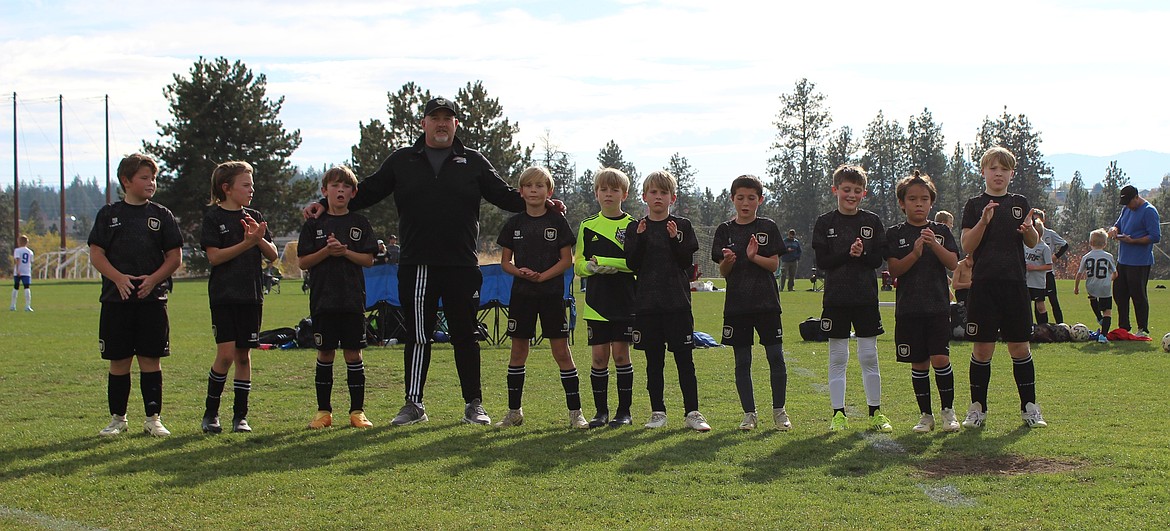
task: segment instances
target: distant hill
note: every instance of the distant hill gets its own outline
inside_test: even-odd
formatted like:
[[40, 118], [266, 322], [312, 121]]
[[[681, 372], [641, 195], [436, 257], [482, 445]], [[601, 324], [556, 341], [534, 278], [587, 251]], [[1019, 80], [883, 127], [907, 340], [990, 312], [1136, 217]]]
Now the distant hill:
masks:
[[1105, 156], [1094, 156], [1078, 154], [1058, 154], [1045, 156], [1045, 160], [1054, 168], [1054, 182], [1066, 182], [1071, 180], [1074, 173], [1079, 170], [1088, 188], [1101, 181], [1110, 162], [1115, 160], [1134, 185], [1143, 190], [1160, 186], [1163, 176], [1170, 172], [1170, 153], [1162, 153], [1145, 150], [1138, 150]]

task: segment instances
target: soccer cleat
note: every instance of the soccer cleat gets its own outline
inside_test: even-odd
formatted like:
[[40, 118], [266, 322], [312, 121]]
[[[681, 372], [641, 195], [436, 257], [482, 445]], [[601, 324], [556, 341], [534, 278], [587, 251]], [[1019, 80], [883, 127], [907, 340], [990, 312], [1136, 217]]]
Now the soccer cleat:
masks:
[[887, 433], [894, 431], [888, 418], [878, 410], [870, 417], [870, 429], [874, 431]]
[[753, 411], [754, 412], [745, 412], [743, 420], [739, 426], [738, 429], [746, 431], [754, 430], [757, 426], [757, 413]]
[[1105, 334], [1106, 333], [1100, 333], [1097, 337], [1097, 342], [1101, 344], [1109, 344], [1110, 342], [1107, 338]]
[[665, 411], [653, 411], [649, 420], [644, 426], [645, 428], [652, 429], [665, 427], [667, 423], [667, 416]]
[[323, 429], [332, 425], [332, 415], [330, 411], [322, 410], [318, 410], [314, 415], [311, 421], [308, 425], [309, 429]]
[[10, 306], [10, 311], [16, 311], [16, 309], [15, 305], [11, 305], [13, 306]]
[[962, 427], [967, 428], [979, 428], [983, 426], [987, 414], [982, 409], [982, 405], [978, 402], [973, 402], [969, 408], [965, 419], [962, 423]]
[[492, 421], [482, 406], [481, 399], [476, 398], [466, 405], [462, 422], [466, 423], [484, 425], [490, 425]]
[[595, 428], [604, 426], [609, 423], [609, 416], [607, 412], [598, 411], [592, 419], [588, 421], [588, 428]]
[[368, 420], [363, 410], [356, 410], [349, 413], [350, 426], [356, 428], [369, 428], [373, 427], [372, 422]]
[[144, 433], [156, 437], [166, 437], [172, 433], [162, 425], [160, 415], [156, 414], [147, 418], [144, 424]]
[[843, 412], [838, 411], [833, 416], [831, 420], [829, 430], [832, 431], [841, 431], [848, 428], [848, 419]]
[[792, 425], [784, 407], [782, 407], [773, 409], [773, 417], [776, 429], [782, 431], [787, 431], [791, 429]]
[[1148, 330], [1140, 329], [1134, 334], [1135, 337], [1144, 339], [1145, 338], [1150, 338], [1150, 336]]
[[35, 311], [30, 307], [32, 306], [27, 306], [25, 309], [26, 312], [31, 312]]
[[232, 419], [232, 433], [251, 433], [252, 430], [247, 421], [245, 417], [237, 417]]
[[915, 433], [928, 433], [934, 430], [935, 424], [935, 420], [933, 414], [926, 413], [922, 413], [920, 420], [912, 429]]
[[523, 424], [524, 418], [522, 408], [517, 409], [509, 409], [504, 418], [493, 425], [497, 428], [501, 428], [519, 426]]
[[203, 433], [217, 434], [222, 432], [222, 427], [218, 415], [205, 415], [202, 420], [201, 427]]
[[607, 424], [611, 428], [617, 428], [623, 426], [627, 426], [632, 424], [632, 417], [628, 411], [624, 412], [619, 410], [612, 420]]
[[702, 414], [697, 410], [688, 413], [685, 418], [685, 426], [699, 432], [706, 432], [711, 430], [711, 428]]
[[956, 411], [952, 408], [944, 408], [941, 413], [942, 420], [941, 421], [941, 430], [944, 432], [956, 432], [960, 430], [960, 425], [957, 420]]
[[590, 422], [583, 417], [581, 410], [569, 410], [569, 419], [570, 427], [580, 429], [587, 429], [591, 427]]
[[1029, 402], [1025, 406], [1025, 410], [1021, 412], [1021, 416], [1026, 425], [1031, 428], [1040, 428], [1047, 427], [1047, 423], [1043, 418], [1039, 407], [1037, 404]]
[[403, 426], [421, 422], [425, 422], [429, 420], [424, 408], [418, 406], [412, 402], [407, 401], [395, 417], [391, 420], [391, 425], [398, 426]]
[[111, 437], [116, 436], [126, 431], [127, 427], [127, 421], [125, 415], [112, 415], [111, 421], [106, 427], [99, 431], [99, 435], [105, 437]]

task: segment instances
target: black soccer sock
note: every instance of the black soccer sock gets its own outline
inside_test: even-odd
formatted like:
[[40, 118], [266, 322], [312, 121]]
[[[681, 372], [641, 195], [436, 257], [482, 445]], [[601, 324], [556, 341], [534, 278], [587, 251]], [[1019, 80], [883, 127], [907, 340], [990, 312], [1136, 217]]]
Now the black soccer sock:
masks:
[[991, 375], [991, 365], [990, 361], [982, 362], [972, 358], [970, 362], [969, 377], [969, 381], [971, 397], [971, 401], [980, 403], [984, 412], [987, 412], [987, 405], [988, 387]]
[[786, 401], [786, 392], [787, 378], [786, 363], [784, 357], [782, 344], [777, 344], [765, 346], [765, 354], [769, 363], [770, 381], [772, 396], [772, 408], [781, 408], [785, 407]]
[[109, 411], [111, 415], [116, 415], [125, 416], [128, 408], [128, 401], [131, 389], [131, 378], [130, 374], [120, 375], [109, 374], [107, 391]]
[[508, 396], [508, 405], [509, 409], [520, 409], [522, 405], [522, 397], [526, 374], [526, 369], [524, 365], [516, 366], [509, 365], [507, 371], [507, 375], [506, 379]]
[[364, 410], [365, 383], [366, 379], [364, 368], [364, 362], [361, 360], [351, 363], [346, 361], [347, 369], [347, 382], [350, 398], [350, 412]]
[[846, 416], [846, 413], [844, 408], [838, 408], [833, 410], [834, 412], [834, 417], [837, 412], [841, 413], [844, 416]]
[[752, 357], [751, 346], [741, 346], [733, 346], [734, 362], [735, 362], [734, 369], [735, 385], [738, 393], [742, 408], [745, 413], [756, 411], [756, 405], [754, 399], [754, 394], [751, 370], [751, 359]]
[[942, 409], [953, 409], [954, 395], [954, 377], [952, 365], [948, 363], [945, 367], [934, 369], [936, 383], [940, 396], [940, 401]]
[[1055, 323], [1064, 323], [1064, 317], [1058, 300], [1054, 292], [1048, 296], [1049, 305], [1049, 309], [1054, 318]]
[[1090, 304], [1093, 312], [1096, 318], [1098, 323], [1102, 323], [1103, 315], [1102, 311], [1099, 306], [1098, 299], [1090, 296]]
[[932, 414], [931, 403], [931, 394], [930, 387], [929, 370], [921, 370], [911, 369], [911, 381], [916, 400], [921, 413], [926, 414]]
[[204, 416], [217, 416], [221, 403], [221, 398], [226, 382], [227, 377], [226, 374], [220, 374], [211, 369], [208, 375], [207, 396], [205, 402], [205, 409]]
[[616, 365], [616, 383], [618, 399], [617, 413], [629, 415], [632, 403], [632, 399], [634, 380], [634, 368], [632, 363], [624, 365]]
[[880, 405], [870, 405], [868, 406], [869, 412], [869, 416], [873, 416], [877, 413], [878, 413], [880, 409]]
[[1104, 316], [1100, 318], [1101, 328], [1101, 333], [1108, 333], [1111, 329], [1111, 316]]
[[246, 418], [248, 413], [249, 400], [249, 396], [251, 388], [251, 380], [233, 379], [234, 398], [233, 409], [233, 419], [239, 419]]
[[699, 405], [697, 389], [697, 381], [693, 357], [693, 348], [686, 346], [673, 353], [677, 370], [679, 383], [683, 398], [685, 412], [689, 413], [693, 411], [698, 411]]
[[652, 411], [666, 412], [664, 398], [664, 380], [665, 346], [655, 346], [646, 350], [645, 353], [647, 359], [646, 370], [646, 386]]
[[581, 404], [579, 392], [579, 376], [576, 368], [565, 370], [560, 370], [560, 378], [562, 386], [565, 392], [567, 408], [572, 411], [581, 409]]
[[1035, 370], [1033, 361], [1030, 353], [1026, 358], [1020, 359], [1013, 359], [1013, 373], [1020, 397], [1021, 411], [1025, 409], [1026, 403], [1036, 403], [1035, 378]]
[[332, 411], [331, 404], [331, 394], [334, 381], [333, 372], [333, 362], [327, 363], [317, 360], [316, 367], [315, 382], [317, 401], [317, 406], [319, 411]]
[[160, 414], [162, 406], [162, 371], [156, 371], [154, 372], [144, 372], [140, 373], [140, 384], [146, 416], [150, 417], [154, 415]]
[[1036, 323], [1041, 324], [1048, 324], [1048, 315], [1046, 311], [1042, 312], [1037, 309], [1035, 312]]
[[608, 382], [609, 376], [608, 367], [599, 369], [597, 368], [591, 368], [590, 377], [595, 406], [597, 413], [602, 414], [608, 413]]

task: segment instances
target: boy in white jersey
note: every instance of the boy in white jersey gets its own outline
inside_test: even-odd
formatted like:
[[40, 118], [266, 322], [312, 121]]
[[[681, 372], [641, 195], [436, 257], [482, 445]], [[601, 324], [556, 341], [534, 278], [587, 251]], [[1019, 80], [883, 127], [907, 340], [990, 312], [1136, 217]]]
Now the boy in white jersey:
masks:
[[1092, 249], [1081, 258], [1074, 285], [1074, 294], [1079, 295], [1080, 281], [1086, 279], [1086, 289], [1091, 305], [1100, 325], [1099, 342], [1105, 343], [1109, 342], [1105, 335], [1110, 331], [1112, 308], [1112, 282], [1117, 276], [1116, 259], [1104, 249], [1108, 239], [1107, 232], [1103, 229], [1098, 229], [1091, 232], [1089, 238], [1089, 243]]
[[31, 303], [31, 271], [34, 254], [32, 250], [28, 247], [28, 237], [22, 234], [18, 239], [18, 246], [14, 251], [14, 286], [11, 298], [10, 311], [15, 311], [18, 298], [18, 294], [21, 284], [23, 284], [25, 297], [25, 311], [32, 312]]

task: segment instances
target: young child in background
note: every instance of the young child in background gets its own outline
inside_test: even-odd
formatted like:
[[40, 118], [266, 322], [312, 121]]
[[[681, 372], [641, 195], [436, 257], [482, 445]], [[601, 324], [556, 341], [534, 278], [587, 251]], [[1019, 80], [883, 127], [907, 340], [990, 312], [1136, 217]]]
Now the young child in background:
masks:
[[276, 261], [278, 255], [266, 222], [259, 211], [249, 208], [254, 194], [254, 170], [248, 162], [230, 161], [217, 165], [211, 176], [211, 206], [204, 215], [200, 243], [206, 253], [211, 268], [208, 290], [216, 354], [208, 375], [207, 395], [201, 428], [204, 433], [220, 433], [222, 429], [218, 413], [228, 371], [234, 364], [233, 386], [234, 394], [232, 432], [251, 432], [247, 418], [251, 379], [250, 349], [258, 347], [264, 295], [262, 260]]
[[28, 246], [28, 239], [27, 235], [20, 235], [13, 253], [14, 263], [14, 286], [11, 298], [10, 311], [15, 311], [17, 307], [18, 295], [21, 284], [23, 284], [25, 299], [25, 312], [32, 312], [31, 301], [31, 276], [34, 253]]
[[1117, 267], [1115, 257], [1103, 249], [1108, 241], [1108, 233], [1103, 229], [1098, 229], [1091, 232], [1089, 236], [1090, 251], [1081, 258], [1074, 284], [1074, 295], [1078, 295], [1082, 278], [1086, 280], [1085, 285], [1091, 307], [1100, 325], [1098, 339], [1102, 343], [1108, 343], [1106, 335], [1111, 329], [1112, 301], [1112, 282], [1117, 276]]
[[102, 275], [99, 345], [102, 358], [110, 361], [107, 396], [112, 421], [98, 434], [105, 437], [117, 436], [127, 430], [126, 416], [131, 385], [130, 371], [134, 357], [138, 359], [141, 391], [146, 415], [143, 432], [156, 437], [169, 437], [170, 431], [161, 423], [162, 395], [162, 358], [170, 355], [167, 305], [172, 275], [181, 264], [182, 239], [177, 220], [168, 208], [150, 201], [156, 192], [157, 163], [148, 155], [134, 154], [121, 159], [116, 173], [124, 193], [124, 199], [100, 208], [88, 239], [91, 263]]
[[[1035, 321], [1038, 324], [1048, 324], [1048, 313], [1045, 301], [1048, 295], [1047, 286], [1047, 274], [1052, 271], [1053, 265], [1052, 249], [1041, 239], [1033, 246], [1025, 248], [1026, 282], [1028, 287], [1030, 300], [1033, 301]], [[1033, 218], [1035, 228], [1038, 234], [1042, 234], [1044, 229], [1042, 221], [1038, 218]]]
[[570, 426], [574, 428], [589, 428], [581, 412], [578, 374], [568, 346], [569, 325], [565, 310], [563, 273], [573, 265], [574, 235], [563, 214], [546, 208], [546, 202], [553, 196], [554, 184], [551, 174], [544, 167], [529, 167], [521, 173], [518, 185], [526, 204], [526, 211], [513, 216], [502, 226], [497, 242], [502, 248], [501, 264], [503, 271], [513, 276], [507, 334], [511, 337], [511, 352], [507, 370], [507, 384], [509, 411], [496, 427], [520, 426], [523, 422], [522, 399], [530, 341], [535, 337], [536, 323], [539, 316], [542, 335], [549, 340], [552, 354], [560, 369], [560, 379], [565, 393]]
[[825, 276], [821, 329], [829, 339], [829, 372], [828, 383], [833, 414], [830, 425], [830, 431], [840, 431], [849, 427], [845, 410], [846, 372], [849, 356], [849, 342], [851, 327], [857, 337], [857, 357], [861, 366], [871, 429], [883, 432], [893, 431], [889, 419], [880, 411], [881, 385], [877, 349], [877, 336], [884, 333], [878, 303], [878, 287], [875, 269], [881, 266], [885, 252], [884, 224], [875, 213], [859, 208], [866, 193], [867, 175], [860, 166], [842, 165], [834, 171], [832, 191], [837, 199], [838, 208], [818, 217], [814, 226], [813, 242], [817, 267]]

